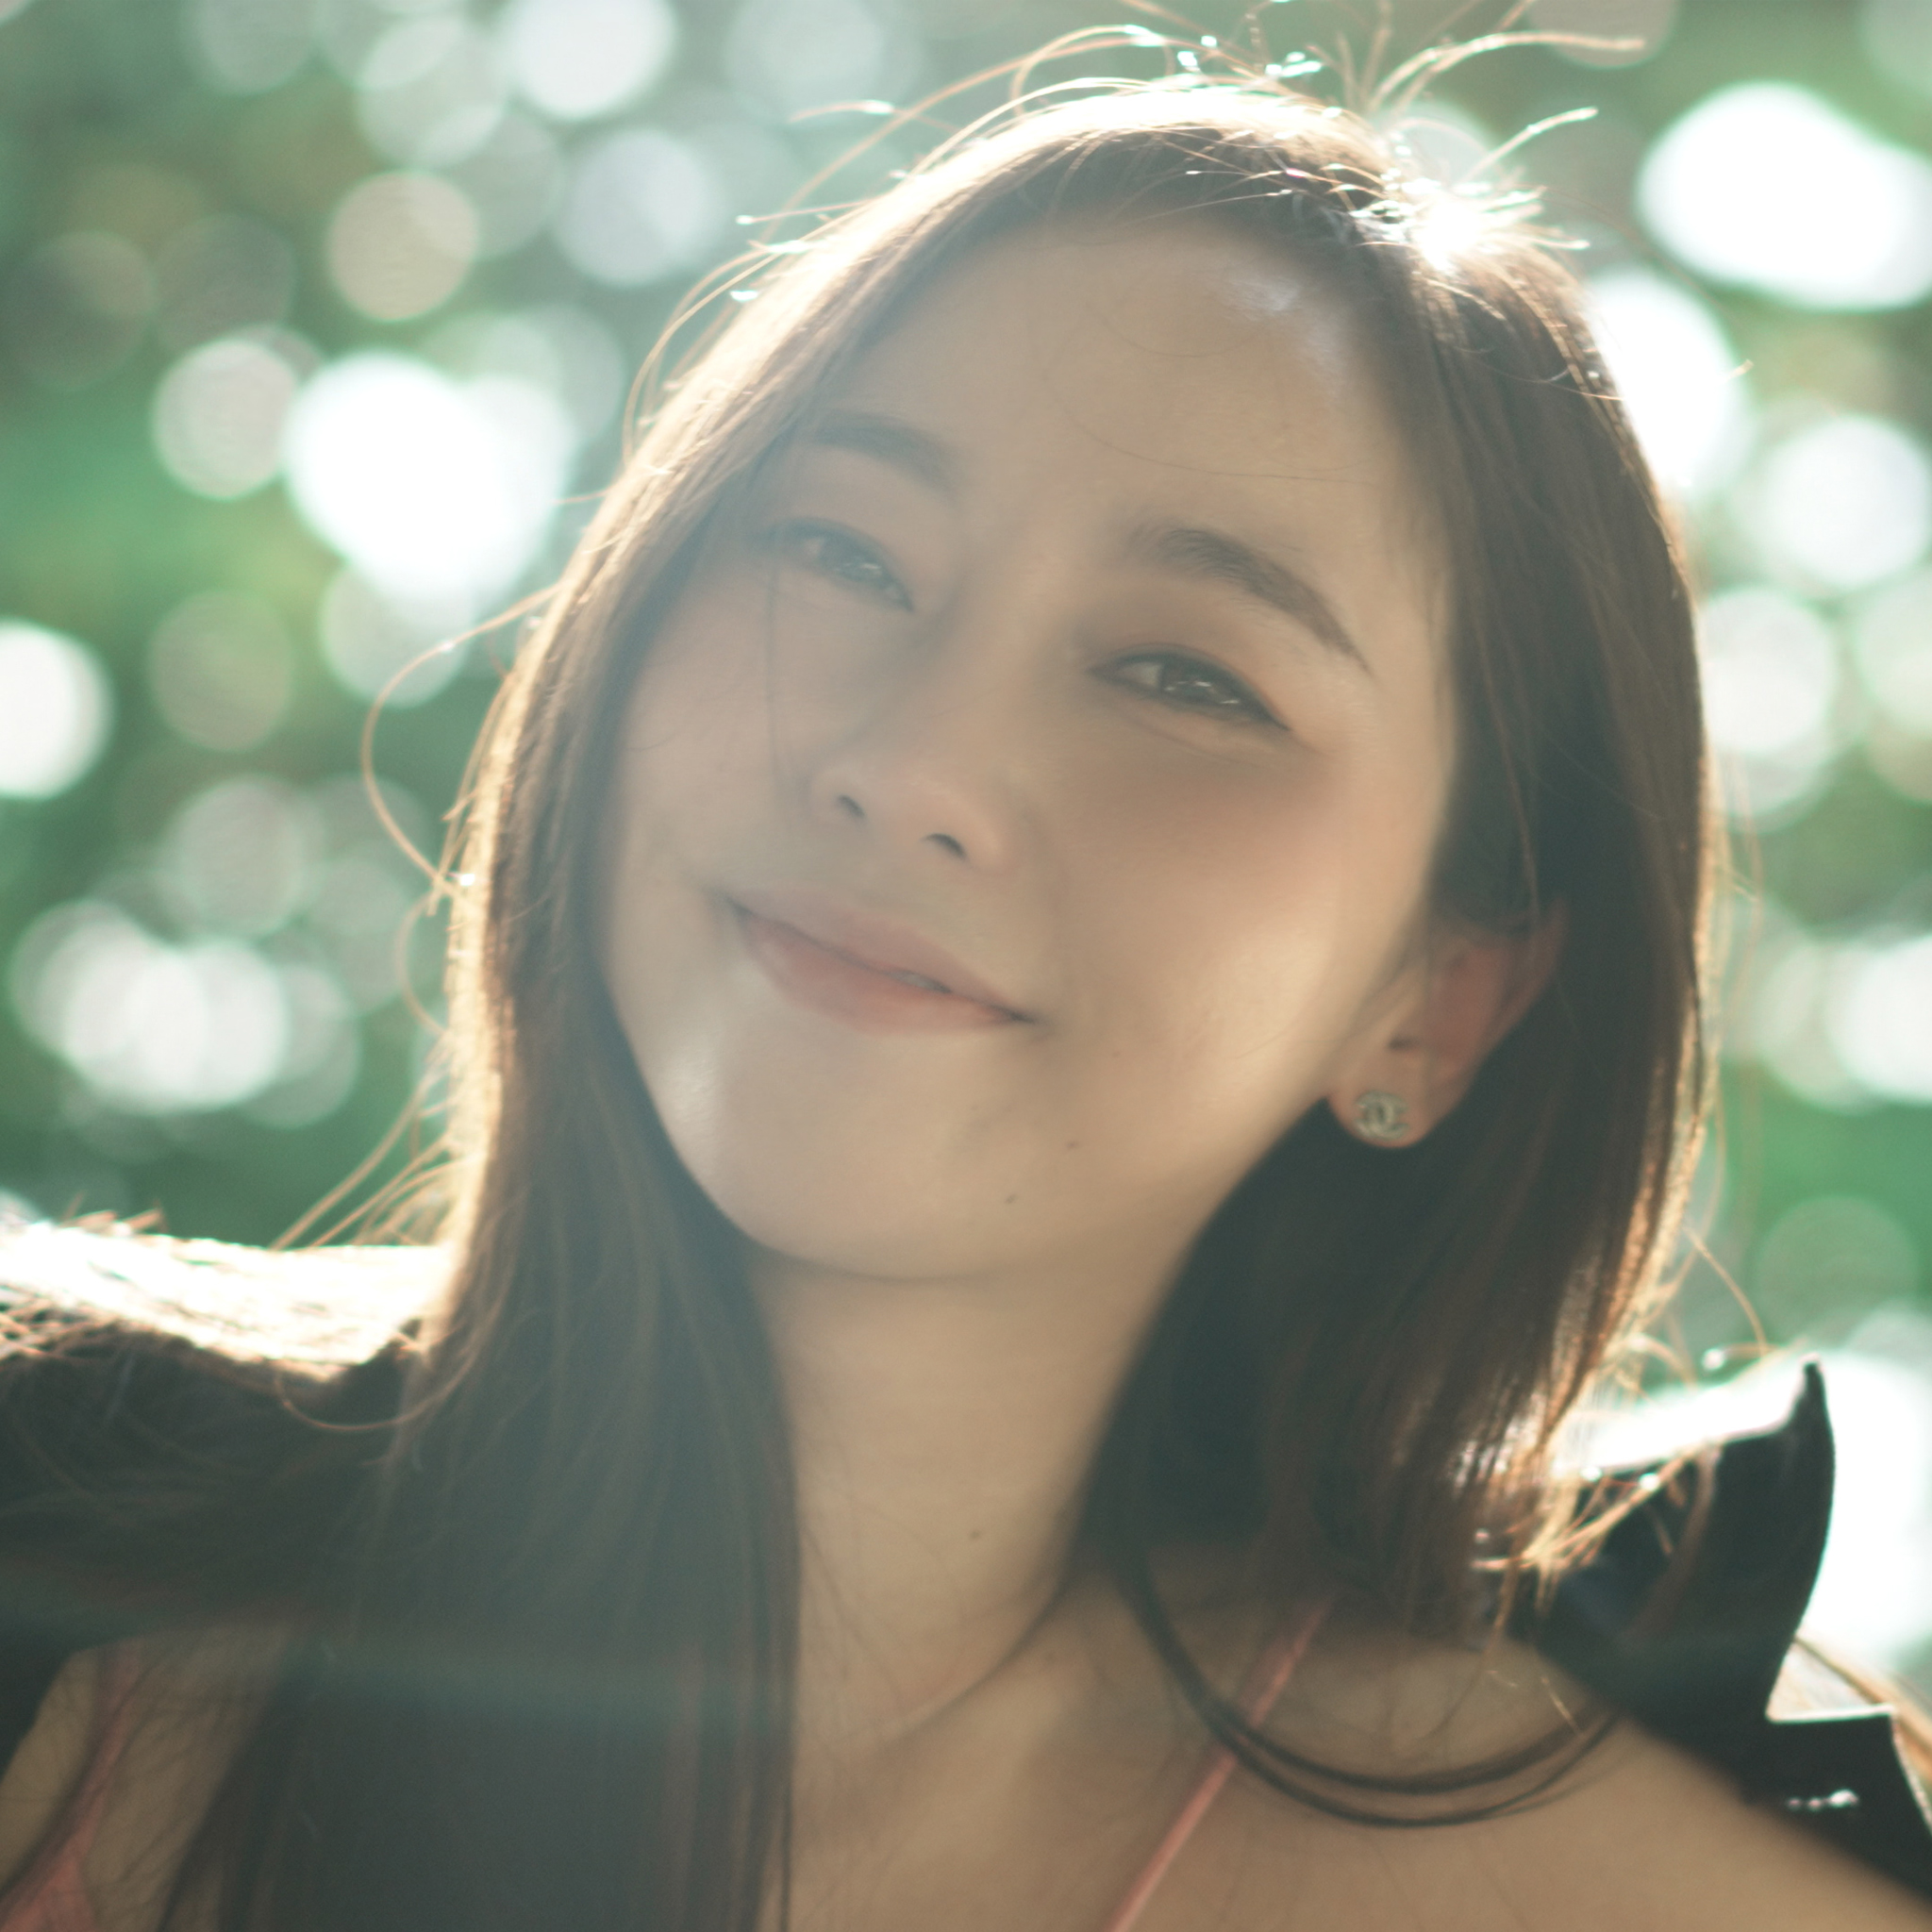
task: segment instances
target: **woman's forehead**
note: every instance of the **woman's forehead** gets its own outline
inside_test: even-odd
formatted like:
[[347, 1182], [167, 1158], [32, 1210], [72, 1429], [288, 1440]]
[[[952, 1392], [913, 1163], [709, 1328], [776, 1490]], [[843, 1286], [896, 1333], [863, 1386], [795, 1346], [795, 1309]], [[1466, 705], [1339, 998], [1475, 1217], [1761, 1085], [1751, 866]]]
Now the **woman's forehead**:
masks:
[[1038, 459], [1056, 446], [1094, 474], [1134, 461], [1205, 478], [1301, 477], [1311, 470], [1372, 484], [1391, 503], [1415, 492], [1416, 477], [1359, 322], [1320, 269], [1205, 219], [1167, 220], [1033, 229], [980, 247], [941, 272], [862, 356], [827, 402], [941, 425], [965, 466]]
[[1241, 388], [1272, 366], [1293, 365], [1332, 389], [1356, 391], [1366, 408], [1379, 406], [1379, 387], [1345, 303], [1320, 270], [1284, 251], [1206, 220], [1166, 218], [1158, 222], [1042, 225], [981, 245], [943, 267], [910, 301], [853, 373], [855, 384], [890, 379], [909, 363], [926, 375], [931, 357], [945, 358], [956, 377], [980, 386], [1002, 377], [1051, 375], [1065, 384], [1086, 373], [1146, 383], [1148, 401], [1181, 390], [1199, 402], [1214, 385]]

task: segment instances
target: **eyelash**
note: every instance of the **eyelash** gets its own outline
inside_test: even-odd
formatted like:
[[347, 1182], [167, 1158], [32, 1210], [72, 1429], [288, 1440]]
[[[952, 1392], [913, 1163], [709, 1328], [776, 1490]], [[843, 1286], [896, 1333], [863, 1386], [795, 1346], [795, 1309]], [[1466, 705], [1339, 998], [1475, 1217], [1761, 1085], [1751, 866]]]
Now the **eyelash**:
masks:
[[[1170, 708], [1192, 715], [1239, 720], [1279, 726], [1279, 720], [1241, 680], [1207, 659], [1180, 651], [1145, 651], [1116, 660], [1108, 673], [1114, 682], [1141, 691]], [[798, 518], [758, 533], [758, 547], [777, 559], [797, 562], [831, 581], [880, 598], [898, 608], [910, 610], [911, 596], [872, 543], [839, 525]], [[1178, 672], [1198, 690], [1213, 685], [1226, 695], [1200, 700], [1180, 696], [1158, 682], [1170, 672]], [[848, 567], [841, 570], [827, 560], [825, 552], [835, 547], [844, 555]], [[1128, 674], [1144, 667], [1155, 671], [1157, 682], [1143, 683]], [[807, 546], [820, 545], [816, 556]]]
[[[1233, 719], [1279, 726], [1280, 721], [1242, 681], [1210, 661], [1178, 651], [1147, 651], [1116, 661], [1110, 672], [1115, 680], [1143, 691], [1175, 709], [1197, 715]], [[1155, 684], [1144, 684], [1124, 674], [1141, 667], [1152, 668], [1158, 677], [1175, 670], [1198, 688], [1212, 684], [1228, 695], [1201, 702], [1185, 699]]]
[[[795, 519], [760, 533], [758, 542], [760, 549], [780, 560], [796, 562], [831, 581], [880, 598], [899, 609], [911, 609], [911, 597], [873, 544], [838, 525]], [[874, 575], [862, 576], [852, 571], [836, 568], [826, 560], [825, 550], [837, 545], [848, 558]], [[807, 545], [823, 545], [816, 557], [807, 552]]]

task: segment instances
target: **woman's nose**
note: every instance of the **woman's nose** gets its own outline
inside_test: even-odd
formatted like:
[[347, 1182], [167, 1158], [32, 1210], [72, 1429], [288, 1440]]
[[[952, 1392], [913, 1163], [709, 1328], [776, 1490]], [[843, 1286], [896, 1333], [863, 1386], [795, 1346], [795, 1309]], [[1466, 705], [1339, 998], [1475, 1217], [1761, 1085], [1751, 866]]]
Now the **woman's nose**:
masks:
[[811, 763], [806, 785], [809, 811], [833, 831], [876, 840], [906, 855], [925, 855], [984, 872], [1003, 871], [1015, 858], [1020, 828], [1016, 761], [1019, 720], [991, 666], [960, 662], [958, 654], [941, 648], [898, 665]]

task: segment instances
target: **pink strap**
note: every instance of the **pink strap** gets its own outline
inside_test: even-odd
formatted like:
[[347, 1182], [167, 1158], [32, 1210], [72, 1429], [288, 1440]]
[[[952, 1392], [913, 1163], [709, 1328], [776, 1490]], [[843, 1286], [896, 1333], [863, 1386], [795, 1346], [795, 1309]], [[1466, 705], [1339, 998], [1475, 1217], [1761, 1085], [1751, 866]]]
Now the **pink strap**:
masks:
[[[1210, 1752], [1202, 1776], [1158, 1845], [1106, 1924], [1101, 1932], [1128, 1932], [1138, 1922], [1156, 1890], [1232, 1774], [1238, 1760], [1224, 1744], [1217, 1743]], [[1264, 1654], [1241, 1693], [1237, 1707], [1249, 1724], [1258, 1724], [1274, 1706], [1329, 1609], [1329, 1600], [1322, 1600], [1274, 1641]]]
[[29, 1875], [0, 1919], [6, 1932], [97, 1932], [97, 1920], [84, 1882], [84, 1863], [101, 1823], [112, 1776], [127, 1745], [133, 1724], [133, 1690], [140, 1665], [132, 1645], [121, 1644], [108, 1649], [102, 1660], [95, 1741], [83, 1780], [48, 1847], [45, 1862]]

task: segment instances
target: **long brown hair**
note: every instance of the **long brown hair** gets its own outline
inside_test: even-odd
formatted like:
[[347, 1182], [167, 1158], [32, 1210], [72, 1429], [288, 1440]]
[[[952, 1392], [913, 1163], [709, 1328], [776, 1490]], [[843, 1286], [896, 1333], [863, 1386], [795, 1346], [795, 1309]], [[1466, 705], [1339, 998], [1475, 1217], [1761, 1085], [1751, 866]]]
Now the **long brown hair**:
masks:
[[[1088, 1491], [1081, 1555], [1106, 1566], [1209, 1724], [1230, 1727], [1159, 1601], [1154, 1558], [1170, 1542], [1213, 1541], [1251, 1554], [1256, 1588], [1342, 1587], [1411, 1632], [1468, 1631], [1549, 1546], [1543, 1451], [1639, 1308], [1675, 1208], [1704, 1079], [1697, 997], [1708, 841], [1690, 608], [1667, 521], [1557, 258], [1510, 211], [1415, 182], [1364, 122], [1288, 92], [1195, 81], [1016, 109], [950, 142], [890, 191], [738, 282], [731, 322], [663, 387], [655, 417], [511, 671], [478, 757], [458, 875], [451, 989], [456, 1110], [451, 1292], [403, 1367], [400, 1419], [372, 1429], [288, 1424], [307, 1514], [271, 1588], [249, 1564], [245, 1591], [292, 1615], [304, 1635], [182, 1877], [221, 1874], [224, 1927], [490, 1932], [563, 1924], [749, 1932], [784, 1870], [798, 1582], [791, 1469], [775, 1372], [728, 1229], [670, 1152], [596, 968], [597, 857], [623, 695], [711, 523], [935, 274], [996, 235], [1041, 222], [1209, 217], [1318, 266], [1362, 320], [1447, 535], [1459, 750], [1434, 888], [1444, 923], [1526, 933], [1560, 905], [1568, 935], [1551, 984], [1436, 1133], [1393, 1154], [1357, 1145], [1317, 1108], [1274, 1147], [1208, 1225], [1121, 1395]], [[1264, 1777], [1312, 1795], [1312, 1772], [1249, 1734], [1241, 1751]]]

